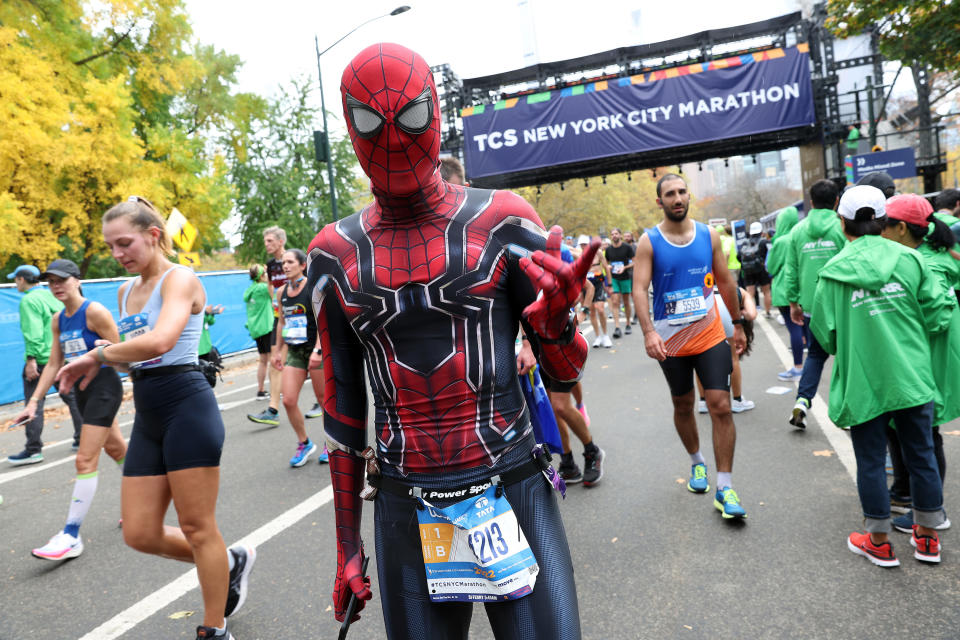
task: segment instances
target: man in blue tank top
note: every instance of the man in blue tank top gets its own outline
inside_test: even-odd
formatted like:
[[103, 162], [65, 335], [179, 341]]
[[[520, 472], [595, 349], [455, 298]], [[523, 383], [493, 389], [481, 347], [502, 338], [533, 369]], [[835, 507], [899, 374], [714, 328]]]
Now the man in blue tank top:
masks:
[[[727, 268], [719, 237], [713, 229], [688, 218], [689, 195], [685, 181], [678, 175], [668, 173], [657, 182], [657, 203], [663, 210], [665, 219], [640, 239], [634, 261], [634, 300], [648, 355], [660, 363], [671, 392], [676, 430], [691, 459], [691, 476], [686, 488], [693, 493], [707, 493], [709, 489], [705, 460], [701, 452], [694, 408], [693, 371], [703, 384], [713, 427], [714, 454], [718, 473], [714, 505], [725, 518], [745, 518], [746, 514], [732, 485], [731, 475], [736, 435], [732, 416], [729, 390], [732, 361], [713, 288], [718, 287], [734, 324], [734, 343], [739, 354], [746, 345], [734, 279]], [[652, 281], [654, 313], [650, 318], [648, 294]]]

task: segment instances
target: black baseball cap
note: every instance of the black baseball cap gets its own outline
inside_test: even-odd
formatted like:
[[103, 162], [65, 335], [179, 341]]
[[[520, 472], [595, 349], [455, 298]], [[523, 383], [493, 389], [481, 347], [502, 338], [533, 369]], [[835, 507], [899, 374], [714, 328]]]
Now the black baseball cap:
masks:
[[864, 175], [858, 180], [857, 185], [866, 185], [875, 187], [881, 190], [886, 198], [894, 197], [896, 191], [896, 187], [893, 179], [887, 172], [874, 172]]
[[74, 277], [80, 280], [80, 271], [76, 264], [72, 261], [67, 259], [55, 259], [48, 267], [45, 272], [41, 273], [41, 278], [47, 280], [51, 275], [63, 278]]

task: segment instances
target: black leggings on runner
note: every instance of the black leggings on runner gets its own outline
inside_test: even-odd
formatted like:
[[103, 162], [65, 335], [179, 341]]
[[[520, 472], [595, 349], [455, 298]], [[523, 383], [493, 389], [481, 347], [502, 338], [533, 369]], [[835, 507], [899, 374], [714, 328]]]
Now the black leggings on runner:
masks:
[[[578, 640], [581, 636], [578, 607], [572, 562], [557, 502], [552, 488], [540, 473], [505, 488], [505, 494], [515, 513], [541, 569], [531, 594], [515, 600], [484, 604], [496, 640]], [[387, 637], [391, 639], [426, 638], [433, 640], [454, 640], [468, 638], [473, 603], [454, 602], [432, 603], [427, 592], [425, 572], [415, 500], [379, 491], [375, 505], [376, 549], [381, 601]], [[451, 503], [436, 501], [437, 506], [447, 506]]]

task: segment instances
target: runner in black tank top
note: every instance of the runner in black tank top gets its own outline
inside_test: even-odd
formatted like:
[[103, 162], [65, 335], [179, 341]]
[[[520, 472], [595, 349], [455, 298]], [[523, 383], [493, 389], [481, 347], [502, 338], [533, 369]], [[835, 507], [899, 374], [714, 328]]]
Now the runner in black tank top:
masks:
[[[279, 293], [280, 313], [272, 359], [274, 368], [282, 370], [283, 405], [297, 437], [297, 448], [289, 463], [293, 467], [303, 466], [319, 446], [307, 436], [303, 414], [298, 405], [299, 395], [309, 371], [314, 371], [317, 378], [321, 378], [319, 371], [322, 366], [315, 317], [305, 274], [306, 258], [305, 253], [297, 248], [283, 253], [283, 267], [288, 280]], [[327, 456], [325, 448], [320, 455], [320, 462], [326, 462]]]

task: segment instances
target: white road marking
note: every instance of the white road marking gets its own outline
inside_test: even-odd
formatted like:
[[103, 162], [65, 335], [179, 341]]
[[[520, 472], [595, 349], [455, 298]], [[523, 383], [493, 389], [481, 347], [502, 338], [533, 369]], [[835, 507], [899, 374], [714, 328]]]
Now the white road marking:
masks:
[[[856, 484], [857, 465], [850, 438], [844, 431], [834, 426], [827, 413], [826, 405], [821, 394], [817, 394], [808, 413], [814, 418], [853, 480]], [[767, 338], [773, 346], [775, 352], [785, 369], [793, 367], [793, 360], [784, 341], [779, 337], [766, 319], [758, 315], [756, 324], [760, 326]]]
[[[80, 640], [112, 640], [121, 636], [138, 624], [160, 610], [199, 586], [196, 569], [191, 569], [178, 578], [167, 584], [80, 638]], [[333, 492], [331, 485], [327, 487], [236, 542], [238, 544], [260, 546], [332, 500]]]

